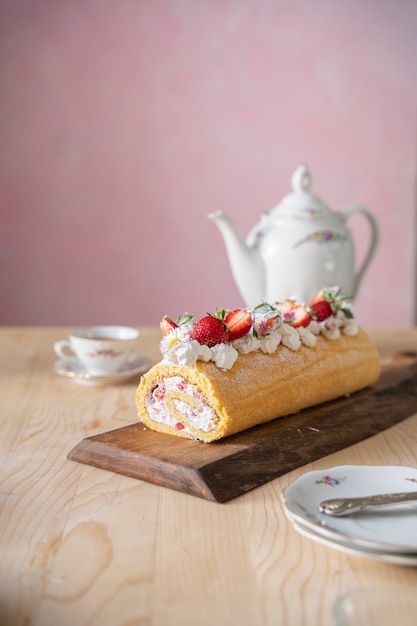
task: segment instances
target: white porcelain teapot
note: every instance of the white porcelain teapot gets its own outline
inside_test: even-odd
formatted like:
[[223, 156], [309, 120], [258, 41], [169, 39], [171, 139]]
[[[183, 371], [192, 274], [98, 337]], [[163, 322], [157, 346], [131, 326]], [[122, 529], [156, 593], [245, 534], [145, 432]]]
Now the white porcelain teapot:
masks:
[[[311, 176], [306, 165], [299, 165], [292, 177], [293, 192], [285, 196], [278, 205], [262, 215], [260, 221], [251, 231], [245, 240], [229, 216], [220, 211], [208, 215], [217, 225], [224, 239], [232, 272], [237, 286], [247, 306], [252, 307], [264, 301], [273, 302], [294, 298], [301, 302], [308, 303], [322, 287], [339, 286], [343, 292], [356, 297], [362, 279], [374, 255], [379, 242], [379, 229], [376, 217], [367, 209], [356, 204], [341, 212], [334, 212], [310, 192]], [[346, 224], [348, 219], [355, 213], [362, 213], [369, 223], [371, 230], [370, 244], [361, 267], [355, 273], [355, 254], [351, 233]]]

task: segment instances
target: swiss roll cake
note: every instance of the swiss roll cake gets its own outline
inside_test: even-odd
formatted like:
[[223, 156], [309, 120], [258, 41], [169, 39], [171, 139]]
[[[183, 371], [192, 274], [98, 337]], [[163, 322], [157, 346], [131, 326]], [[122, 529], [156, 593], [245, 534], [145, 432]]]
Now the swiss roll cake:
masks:
[[162, 335], [161, 345], [162, 359], [141, 378], [136, 394], [137, 413], [142, 423], [154, 431], [206, 442], [212, 442], [252, 427], [355, 392], [372, 384], [379, 378], [381, 366], [377, 348], [363, 329], [357, 325], [349, 298], [336, 287], [321, 290], [308, 306], [289, 300], [278, 303], [263, 303], [252, 309], [219, 310], [194, 322], [192, 316], [186, 314], [175, 321], [165, 315], [161, 322]]

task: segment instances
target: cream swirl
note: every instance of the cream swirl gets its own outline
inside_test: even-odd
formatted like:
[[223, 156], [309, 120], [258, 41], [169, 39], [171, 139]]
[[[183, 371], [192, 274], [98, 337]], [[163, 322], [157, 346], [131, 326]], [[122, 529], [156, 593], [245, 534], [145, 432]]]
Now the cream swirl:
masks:
[[233, 347], [240, 353], [245, 354], [258, 350], [260, 346], [260, 340], [251, 333], [249, 333], [244, 336], [232, 342]]
[[238, 356], [237, 350], [230, 344], [225, 344], [221, 343], [211, 348], [212, 355], [212, 359], [219, 368], [223, 369], [228, 370], [232, 368]]
[[269, 354], [273, 354], [276, 350], [281, 341], [282, 337], [280, 333], [276, 331], [262, 337], [259, 343], [260, 349], [263, 352]]
[[298, 332], [300, 337], [301, 343], [307, 347], [313, 348], [316, 344], [316, 336], [310, 331], [309, 327], [306, 328], [302, 326], [298, 328]]
[[287, 323], [283, 323], [279, 330], [279, 331], [282, 336], [282, 344], [292, 350], [295, 351], [299, 349], [301, 345], [300, 337], [297, 329], [293, 327]]

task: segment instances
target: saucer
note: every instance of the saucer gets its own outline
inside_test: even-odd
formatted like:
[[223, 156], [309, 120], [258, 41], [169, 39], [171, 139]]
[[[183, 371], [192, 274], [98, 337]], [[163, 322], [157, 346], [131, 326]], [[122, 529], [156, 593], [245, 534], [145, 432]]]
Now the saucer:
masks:
[[54, 367], [54, 373], [71, 378], [76, 382], [83, 385], [96, 386], [116, 384], [125, 382], [144, 373], [151, 367], [152, 363], [148, 358], [138, 354], [134, 354], [121, 370], [115, 373], [103, 375], [96, 375], [89, 373], [83, 365], [75, 358], [61, 359], [55, 362]]

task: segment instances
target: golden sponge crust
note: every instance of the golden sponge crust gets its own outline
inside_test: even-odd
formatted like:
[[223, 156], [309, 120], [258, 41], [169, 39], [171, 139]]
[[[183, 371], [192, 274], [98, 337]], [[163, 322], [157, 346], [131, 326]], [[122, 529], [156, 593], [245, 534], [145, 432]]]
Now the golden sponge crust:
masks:
[[[214, 441], [276, 418], [296, 413], [305, 408], [313, 406], [359, 390], [373, 383], [378, 379], [381, 369], [379, 356], [376, 347], [361, 328], [356, 336], [341, 335], [337, 340], [329, 340], [321, 336], [317, 336], [317, 343], [314, 348], [302, 347], [295, 352], [281, 344], [273, 354], [265, 354], [259, 351], [240, 355], [229, 371], [220, 370], [213, 362], [198, 362], [190, 367], [163, 363], [157, 364], [142, 377], [136, 393], [136, 404], [139, 418], [147, 426], [156, 431], [189, 438], [194, 436], [205, 442]], [[146, 398], [156, 385], [171, 376], [180, 376], [193, 385], [220, 418], [214, 431], [206, 432], [190, 428], [191, 434], [151, 420], [146, 407]]]

